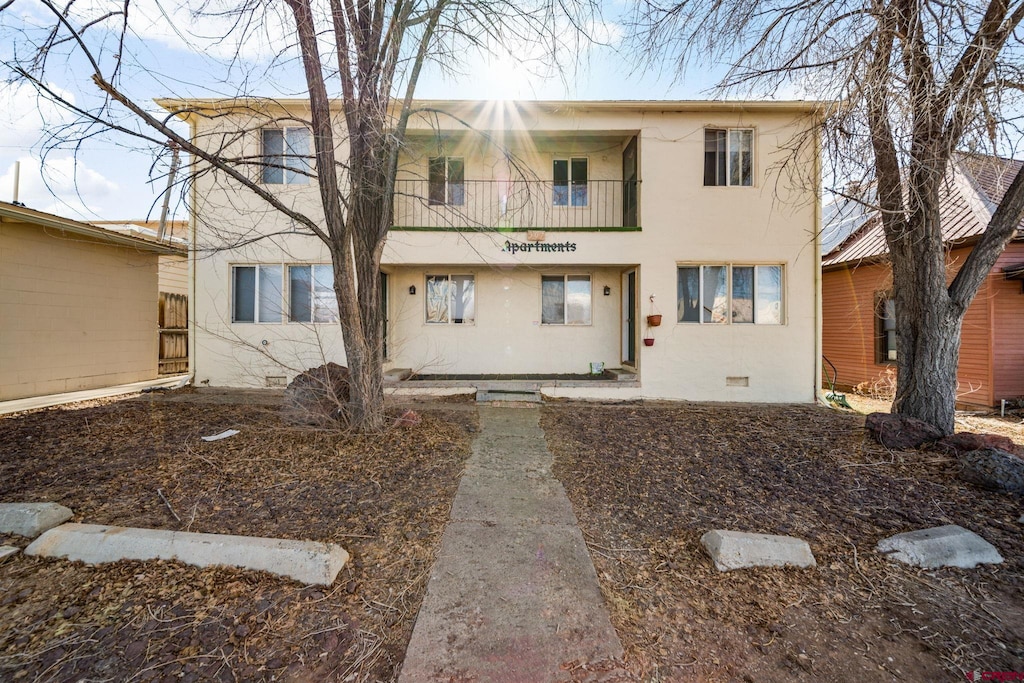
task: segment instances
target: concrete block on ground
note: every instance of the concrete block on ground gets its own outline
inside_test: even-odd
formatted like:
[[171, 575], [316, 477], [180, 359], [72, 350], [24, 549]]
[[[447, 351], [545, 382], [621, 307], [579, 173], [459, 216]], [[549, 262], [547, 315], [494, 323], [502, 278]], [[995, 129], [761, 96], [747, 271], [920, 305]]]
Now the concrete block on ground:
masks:
[[324, 543], [281, 539], [157, 530], [81, 524], [67, 524], [48, 531], [25, 549], [26, 554], [75, 560], [96, 564], [124, 560], [174, 560], [200, 567], [224, 565], [264, 571], [288, 577], [307, 584], [330, 585], [350, 557], [341, 546]]
[[13, 555], [20, 551], [18, 547], [4, 545], [0, 547], [0, 562]]
[[56, 503], [6, 503], [0, 505], [0, 533], [13, 534], [31, 538], [35, 538], [44, 532], [65, 522], [73, 516], [73, 512], [69, 509]]
[[924, 568], [936, 568], [949, 566], [964, 568], [973, 568], [980, 564], [1002, 564], [1003, 559], [995, 547], [973, 532], [956, 525], [947, 525], [938, 527], [902, 533], [884, 539], [877, 544], [877, 551], [903, 563]]
[[717, 570], [724, 571], [754, 567], [777, 566], [815, 567], [816, 563], [807, 541], [793, 537], [722, 530], [712, 530], [701, 536], [701, 542], [711, 557]]

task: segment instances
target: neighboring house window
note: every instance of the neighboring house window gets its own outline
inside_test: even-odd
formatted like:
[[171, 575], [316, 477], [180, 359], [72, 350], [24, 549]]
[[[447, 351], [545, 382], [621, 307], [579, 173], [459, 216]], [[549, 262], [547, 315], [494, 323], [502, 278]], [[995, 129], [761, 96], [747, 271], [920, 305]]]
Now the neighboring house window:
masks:
[[338, 320], [337, 300], [333, 285], [333, 267], [329, 264], [319, 264], [317, 265], [297, 265], [289, 266], [289, 320], [295, 322], [332, 323]]
[[720, 265], [697, 265], [679, 266], [677, 272], [678, 322], [706, 324], [781, 324], [783, 305], [783, 267], [779, 265], [750, 265], [724, 264]]
[[542, 310], [541, 323], [547, 325], [590, 325], [592, 321], [592, 304], [591, 279], [589, 275], [544, 275], [542, 279]]
[[753, 129], [717, 129], [707, 128], [705, 135], [704, 186], [752, 186], [753, 168], [752, 156], [753, 152]]
[[282, 303], [282, 283], [283, 267], [279, 265], [262, 265], [258, 266], [232, 266], [232, 322], [245, 323], [281, 323], [283, 318]]
[[553, 206], [564, 206], [585, 207], [588, 201], [588, 158], [573, 157], [575, 158], [553, 159]]
[[475, 292], [473, 275], [428, 275], [426, 281], [426, 322], [432, 324], [472, 324], [475, 320]]
[[264, 163], [262, 177], [264, 184], [308, 184], [312, 167], [310, 158], [311, 152], [311, 135], [309, 130], [303, 127], [288, 127], [277, 129], [262, 129], [262, 151]]
[[438, 157], [428, 159], [429, 192], [428, 197], [429, 205], [441, 205], [462, 206], [465, 202], [465, 196], [464, 159], [455, 157]]
[[895, 300], [885, 295], [880, 295], [877, 300], [876, 311], [876, 362], [880, 364], [897, 362], [897, 340], [895, 310]]

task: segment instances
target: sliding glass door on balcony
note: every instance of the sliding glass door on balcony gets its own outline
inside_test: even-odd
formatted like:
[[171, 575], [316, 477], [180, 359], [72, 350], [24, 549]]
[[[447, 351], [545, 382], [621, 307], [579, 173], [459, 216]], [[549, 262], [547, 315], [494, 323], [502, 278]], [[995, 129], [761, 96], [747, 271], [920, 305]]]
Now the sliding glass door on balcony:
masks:
[[438, 165], [429, 180], [396, 180], [394, 226], [406, 228], [482, 230], [499, 229], [599, 229], [636, 228], [637, 179], [624, 180], [588, 180], [580, 163], [574, 171], [571, 159], [566, 159], [564, 176], [551, 181], [529, 180], [463, 180], [460, 166], [456, 175]]

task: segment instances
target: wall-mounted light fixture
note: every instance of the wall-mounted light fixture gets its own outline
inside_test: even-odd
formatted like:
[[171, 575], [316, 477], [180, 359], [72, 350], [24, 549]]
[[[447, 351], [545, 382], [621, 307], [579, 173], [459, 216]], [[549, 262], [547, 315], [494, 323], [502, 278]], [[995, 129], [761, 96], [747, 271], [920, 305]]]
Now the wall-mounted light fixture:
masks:
[[410, 295], [415, 295], [416, 293], [416, 287], [415, 285], [411, 285], [408, 291]]
[[610, 296], [611, 292], [611, 290], [610, 286], [606, 285], [605, 284], [603, 292], [604, 291], [604, 296]]

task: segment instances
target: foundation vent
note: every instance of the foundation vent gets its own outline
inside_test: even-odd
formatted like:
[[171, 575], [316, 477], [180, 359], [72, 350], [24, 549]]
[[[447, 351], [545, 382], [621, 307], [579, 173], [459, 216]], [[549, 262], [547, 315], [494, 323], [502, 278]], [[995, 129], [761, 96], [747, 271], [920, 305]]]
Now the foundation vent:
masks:
[[735, 376], [733, 377], [726, 377], [726, 387], [749, 387], [749, 377], [745, 376]]
[[287, 376], [265, 376], [266, 385], [268, 388], [272, 388], [287, 387]]

